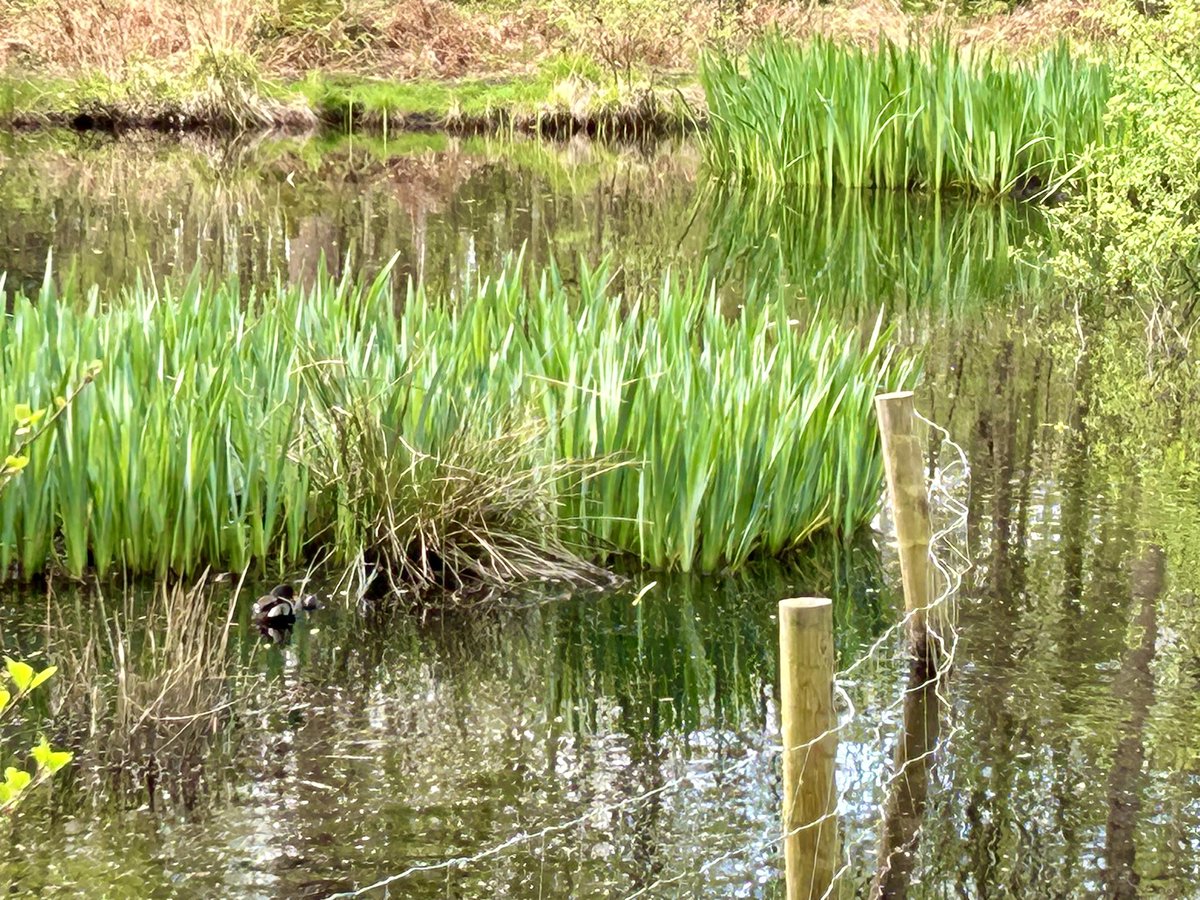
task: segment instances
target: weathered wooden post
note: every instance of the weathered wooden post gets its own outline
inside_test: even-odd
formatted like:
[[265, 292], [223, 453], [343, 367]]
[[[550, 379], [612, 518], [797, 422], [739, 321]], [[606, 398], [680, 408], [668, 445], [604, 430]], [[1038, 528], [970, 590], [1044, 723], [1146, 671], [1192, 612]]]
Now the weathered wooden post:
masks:
[[910, 615], [910, 635], [914, 652], [924, 652], [928, 643], [927, 610], [934, 600], [933, 570], [929, 555], [932, 531], [921, 444], [915, 430], [915, 411], [912, 391], [877, 395], [876, 410], [881, 436], [889, 496], [895, 528], [901, 569], [906, 612]]
[[[940, 731], [937, 697], [939, 645], [930, 638], [929, 608], [935, 600], [934, 570], [930, 558], [932, 530], [922, 447], [915, 430], [915, 411], [912, 391], [877, 395], [876, 410], [881, 436], [889, 496], [897, 540], [906, 612], [909, 616], [910, 672], [904, 699], [902, 729], [897, 737], [891, 790], [885, 804], [880, 843], [880, 862], [869, 893], [872, 899], [906, 897], [916, 854], [921, 825], [926, 807], [932, 756]], [[939, 634], [946, 623], [939, 614], [931, 624]]]
[[788, 900], [808, 900], [824, 896], [832, 883], [837, 864], [836, 778], [837, 722], [834, 706], [834, 659], [832, 602], [825, 598], [790, 598], [779, 602], [781, 707], [783, 750], [783, 812], [784, 846]]

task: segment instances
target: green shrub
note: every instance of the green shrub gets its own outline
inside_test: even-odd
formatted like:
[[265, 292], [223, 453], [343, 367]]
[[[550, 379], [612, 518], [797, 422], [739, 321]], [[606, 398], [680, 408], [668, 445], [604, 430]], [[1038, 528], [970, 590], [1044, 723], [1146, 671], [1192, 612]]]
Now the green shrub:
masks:
[[[11, 813], [29, 792], [38, 785], [47, 780], [71, 761], [72, 756], [70, 752], [54, 750], [43, 736], [29, 751], [36, 765], [32, 775], [28, 770], [7, 765], [0, 786], [0, 816]], [[8, 687], [0, 687], [0, 723], [34, 690], [55, 674], [57, 667], [51, 666], [38, 672], [26, 663], [5, 657], [5, 674]]]

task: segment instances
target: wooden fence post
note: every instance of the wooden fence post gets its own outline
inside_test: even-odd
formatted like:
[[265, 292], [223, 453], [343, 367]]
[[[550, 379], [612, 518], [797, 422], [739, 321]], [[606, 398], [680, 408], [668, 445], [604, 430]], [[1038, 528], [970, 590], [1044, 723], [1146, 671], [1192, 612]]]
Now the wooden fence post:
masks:
[[911, 615], [910, 632], [914, 653], [924, 653], [928, 638], [926, 610], [934, 600], [933, 570], [929, 558], [932, 530], [921, 444], [915, 431], [915, 412], [912, 391], [878, 395], [875, 399], [878, 422], [881, 435], [888, 489], [899, 552], [906, 612]]
[[[937, 697], [939, 644], [930, 639], [929, 608], [935, 600], [934, 570], [930, 558], [932, 528], [922, 447], [916, 432], [913, 393], [907, 391], [876, 396], [876, 408], [901, 569], [910, 649], [909, 681], [904, 698], [902, 725], [895, 751], [892, 788], [885, 803], [880, 842], [880, 862], [869, 893], [871, 899], [907, 896], [928, 794], [932, 756], [941, 732]], [[947, 623], [938, 610], [932, 624], [940, 634]]]
[[836, 778], [837, 720], [834, 705], [834, 659], [832, 602], [825, 598], [791, 598], [779, 602], [781, 709], [783, 748], [783, 817], [785, 862], [788, 900], [808, 900], [824, 896], [832, 883], [837, 864]]

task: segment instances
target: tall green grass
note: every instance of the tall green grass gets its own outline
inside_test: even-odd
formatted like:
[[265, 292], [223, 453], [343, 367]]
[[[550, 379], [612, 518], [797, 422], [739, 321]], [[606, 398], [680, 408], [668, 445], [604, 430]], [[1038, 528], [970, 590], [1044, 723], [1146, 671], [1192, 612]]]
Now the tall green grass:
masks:
[[1103, 139], [1103, 115], [1110, 92], [1108, 68], [1072, 57], [1065, 43], [1028, 63], [1008, 62], [974, 49], [959, 49], [943, 38], [927, 46], [899, 46], [886, 40], [866, 49], [818, 38], [801, 44], [773, 36], [753, 46], [743, 59], [722, 55], [706, 56], [700, 71], [712, 119], [706, 140], [710, 165], [721, 176], [766, 183], [937, 190], [956, 188], [985, 192], [1004, 192], [1033, 181], [1052, 186], [1074, 173], [1086, 148]]
[[880, 464], [871, 406], [873, 394], [913, 382], [913, 365], [892, 357], [886, 332], [863, 337], [818, 317], [807, 323], [789, 322], [781, 298], [764, 297], [739, 318], [726, 318], [708, 282], [665, 276], [656, 294], [616, 296], [606, 269], [584, 269], [578, 285], [565, 286], [553, 267], [534, 277], [515, 266], [450, 301], [417, 289], [396, 295], [387, 272], [370, 284], [323, 279], [309, 292], [283, 286], [260, 293], [194, 279], [176, 291], [141, 283], [115, 296], [57, 294], [49, 277], [36, 297], [19, 296], [0, 322], [0, 408], [45, 403], [96, 358], [104, 370], [31, 452], [26, 472], [0, 496], [0, 567], [30, 576], [51, 569], [157, 573], [293, 563], [325, 549], [348, 561], [368, 547], [414, 554], [420, 570], [432, 551], [440, 560], [474, 558], [489, 572], [505, 572], [497, 553], [569, 546], [594, 559], [630, 553], [652, 567], [708, 570], [787, 552], [818, 530], [851, 533], [874, 515], [880, 488]]

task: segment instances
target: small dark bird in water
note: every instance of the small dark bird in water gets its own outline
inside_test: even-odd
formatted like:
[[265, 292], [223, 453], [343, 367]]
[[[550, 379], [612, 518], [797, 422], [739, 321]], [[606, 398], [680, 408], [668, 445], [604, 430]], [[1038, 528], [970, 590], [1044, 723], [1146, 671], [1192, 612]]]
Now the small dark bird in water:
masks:
[[270, 593], [259, 598], [254, 603], [252, 609], [252, 619], [262, 635], [268, 637], [276, 643], [282, 644], [287, 640], [296, 621], [297, 610], [312, 612], [322, 609], [323, 605], [316, 595], [308, 594], [297, 601], [293, 587], [286, 584], [281, 584], [272, 589]]
[[296, 621], [294, 591], [290, 585], [283, 584], [277, 586], [268, 594], [258, 598], [253, 605], [252, 610], [253, 620], [263, 634], [280, 643]]

